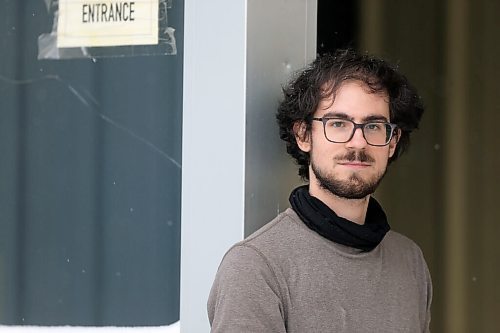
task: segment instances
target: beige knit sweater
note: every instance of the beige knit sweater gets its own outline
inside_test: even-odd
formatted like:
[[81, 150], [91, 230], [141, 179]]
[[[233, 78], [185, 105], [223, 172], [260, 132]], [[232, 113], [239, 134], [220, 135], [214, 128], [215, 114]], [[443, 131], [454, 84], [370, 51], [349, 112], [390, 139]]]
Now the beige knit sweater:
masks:
[[232, 247], [226, 254], [218, 270], [208, 301], [208, 313], [213, 332], [237, 333], [254, 332], [293, 333], [332, 332], [384, 332], [429, 332], [432, 287], [429, 272], [420, 249], [413, 241], [391, 230], [372, 252], [364, 252], [331, 242], [305, 226], [293, 210], [288, 209], [255, 233]]

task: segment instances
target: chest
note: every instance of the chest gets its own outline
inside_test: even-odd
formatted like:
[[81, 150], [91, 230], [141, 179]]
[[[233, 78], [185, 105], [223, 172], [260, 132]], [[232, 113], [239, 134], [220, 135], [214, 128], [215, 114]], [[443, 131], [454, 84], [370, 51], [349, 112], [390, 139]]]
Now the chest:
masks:
[[410, 264], [401, 258], [378, 257], [358, 259], [354, 258], [329, 256], [310, 258], [295, 258], [288, 263], [287, 282], [288, 297], [285, 308], [288, 331], [293, 332], [414, 332], [421, 331], [419, 319], [426, 306], [422, 301], [419, 283]]

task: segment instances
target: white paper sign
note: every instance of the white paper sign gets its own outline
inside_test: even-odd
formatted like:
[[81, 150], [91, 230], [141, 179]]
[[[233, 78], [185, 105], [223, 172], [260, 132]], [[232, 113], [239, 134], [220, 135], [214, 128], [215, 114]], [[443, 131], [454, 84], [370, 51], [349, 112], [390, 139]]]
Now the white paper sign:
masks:
[[159, 0], [141, 0], [119, 1], [91, 0], [59, 0], [59, 11], [57, 35], [57, 47], [87, 47], [110, 46], [139, 45], [147, 45], [158, 44], [158, 12]]

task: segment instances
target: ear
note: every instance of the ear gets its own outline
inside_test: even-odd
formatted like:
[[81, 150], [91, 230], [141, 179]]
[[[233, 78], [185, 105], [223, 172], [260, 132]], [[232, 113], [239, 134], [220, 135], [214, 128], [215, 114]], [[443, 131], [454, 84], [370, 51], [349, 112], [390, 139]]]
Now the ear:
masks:
[[296, 121], [293, 126], [293, 130], [298, 147], [304, 152], [309, 152], [311, 149], [311, 135], [310, 131], [307, 131], [307, 124], [303, 121]]
[[398, 143], [401, 136], [401, 132], [400, 129], [395, 129], [395, 131], [391, 140], [389, 143], [389, 158], [391, 158], [394, 154]]

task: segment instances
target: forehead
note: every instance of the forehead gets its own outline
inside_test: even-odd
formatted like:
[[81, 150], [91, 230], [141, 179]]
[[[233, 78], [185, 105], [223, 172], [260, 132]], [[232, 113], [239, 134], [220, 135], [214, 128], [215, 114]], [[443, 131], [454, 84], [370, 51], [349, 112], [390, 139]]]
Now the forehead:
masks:
[[335, 96], [331, 95], [321, 101], [314, 117], [331, 116], [338, 114], [342, 114], [354, 120], [360, 121], [371, 118], [381, 118], [390, 119], [389, 108], [389, 99], [387, 95], [382, 93], [375, 93], [371, 92], [366, 84], [358, 81], [346, 81], [340, 85], [336, 92]]

